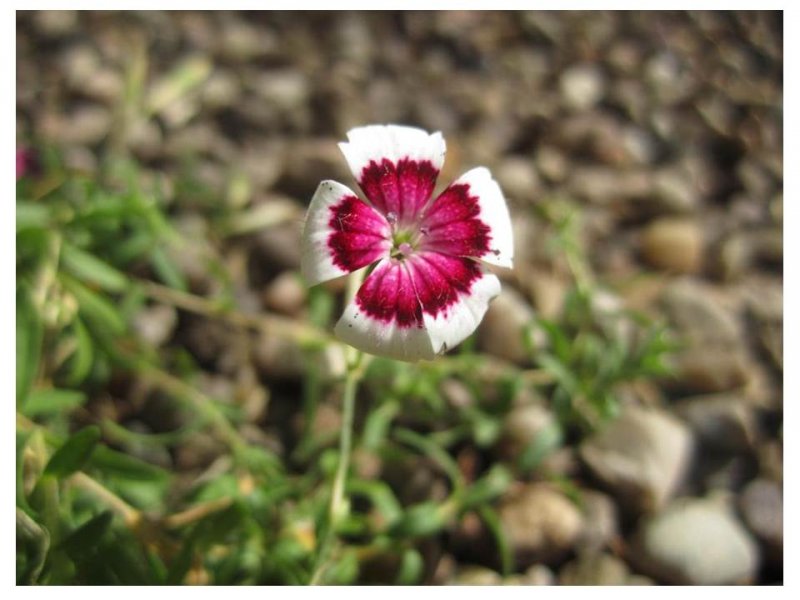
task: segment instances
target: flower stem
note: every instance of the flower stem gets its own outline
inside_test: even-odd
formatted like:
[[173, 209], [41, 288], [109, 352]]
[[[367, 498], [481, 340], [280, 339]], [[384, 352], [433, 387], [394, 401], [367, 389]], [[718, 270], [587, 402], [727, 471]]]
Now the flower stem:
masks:
[[[342, 402], [342, 420], [339, 444], [339, 459], [331, 491], [328, 515], [328, 524], [319, 546], [319, 551], [309, 585], [318, 585], [329, 565], [329, 558], [338, 524], [349, 514], [349, 503], [345, 495], [345, 486], [352, 450], [353, 425], [355, 409], [355, 401], [358, 385], [364, 373], [363, 352], [348, 346], [346, 350], [346, 370]], [[348, 302], [354, 297], [364, 278], [365, 269], [349, 276], [346, 294], [346, 298]]]
[[351, 456], [354, 411], [355, 399], [358, 382], [360, 378], [358, 365], [348, 364], [348, 367], [343, 395], [343, 407], [339, 449], [339, 461], [332, 489], [329, 513], [330, 521], [332, 526], [347, 515], [348, 507], [344, 497], [344, 486]]

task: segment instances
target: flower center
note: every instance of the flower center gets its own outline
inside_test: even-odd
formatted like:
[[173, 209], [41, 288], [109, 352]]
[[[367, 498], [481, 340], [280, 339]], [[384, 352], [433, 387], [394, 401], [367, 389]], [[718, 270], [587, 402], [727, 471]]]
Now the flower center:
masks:
[[413, 231], [409, 230], [395, 230], [392, 235], [392, 248], [390, 254], [392, 258], [402, 259], [408, 257], [414, 252], [417, 244], [417, 237]]

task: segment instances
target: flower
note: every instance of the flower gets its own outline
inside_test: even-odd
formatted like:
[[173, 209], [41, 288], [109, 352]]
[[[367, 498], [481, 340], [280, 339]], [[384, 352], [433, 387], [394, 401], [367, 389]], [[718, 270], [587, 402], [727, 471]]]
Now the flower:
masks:
[[365, 352], [408, 361], [431, 358], [457, 345], [476, 330], [492, 299], [500, 293], [500, 281], [480, 263], [512, 268], [513, 246], [511, 224], [503, 193], [486, 168], [480, 167], [468, 171], [432, 200], [433, 190], [445, 157], [445, 143], [440, 133], [429, 134], [422, 129], [393, 125], [372, 125], [353, 129], [339, 146], [368, 202], [361, 200], [351, 189], [335, 181], [321, 181], [309, 205], [303, 236], [301, 271], [310, 286], [374, 265], [334, 329], [339, 339]]
[[39, 171], [39, 164], [37, 156], [33, 150], [24, 148], [16, 148], [16, 178], [17, 180], [28, 175], [35, 174]]

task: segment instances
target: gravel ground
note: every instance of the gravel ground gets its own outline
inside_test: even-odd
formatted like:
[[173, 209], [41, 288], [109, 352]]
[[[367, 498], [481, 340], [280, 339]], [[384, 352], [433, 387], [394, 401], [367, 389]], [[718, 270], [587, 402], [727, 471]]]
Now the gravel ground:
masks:
[[[525, 367], [530, 355], [508, 337], [536, 313], [557, 319], [572, 276], [565, 258], [547, 251], [548, 230], [539, 211], [566, 200], [581, 210], [576, 242], [587, 255], [590, 277], [606, 289], [609, 302], [666, 320], [683, 342], [673, 361], [677, 376], [636, 389], [611, 427], [567, 448], [547, 464], [552, 474], [577, 480], [586, 490], [582, 508], [542, 477], [516, 482], [498, 506], [515, 554], [516, 574], [506, 581], [496, 572], [480, 526], [464, 521], [442, 550], [431, 583], [606, 584], [771, 584], [783, 581], [782, 553], [783, 26], [781, 13], [566, 12], [526, 13], [78, 13], [17, 12], [17, 144], [49, 142], [62, 149], [70, 166], [92, 173], [101, 155], [125, 149], [149, 169], [177, 183], [189, 157], [199, 185], [227, 191], [226, 202], [288, 216], [278, 225], [239, 235], [222, 247], [243, 311], [272, 311], [298, 319], [306, 318], [306, 292], [297, 280], [299, 221], [319, 179], [352, 180], [335, 145], [350, 127], [371, 123], [404, 123], [442, 131], [449, 148], [441, 183], [478, 164], [491, 168], [509, 200], [515, 229], [517, 260], [478, 334], [479, 349]], [[155, 344], [183, 344], [208, 373], [208, 387], [238, 385], [244, 377], [290, 391], [303, 369], [302, 356], [270, 339], [260, 340], [250, 359], [243, 359], [233, 331], [162, 307], [142, 316], [138, 327]], [[521, 406], [508, 416], [509, 436], [527, 439], [553, 417], [546, 405]], [[253, 435], [270, 437], [292, 413], [282, 414], [274, 397], [266, 418], [263, 399], [253, 396]], [[208, 226], [176, 183], [175, 220], [181, 231], [203, 233]], [[187, 254], [182, 263], [196, 294], [212, 290], [215, 278]], [[408, 496], [436, 498], [436, 486], [420, 472], [406, 484]], [[214, 448], [186, 448], [174, 467], [189, 470]], [[316, 415], [321, 433], [335, 431], [338, 413]], [[145, 91], [138, 98], [129, 91], [138, 76]], [[134, 104], [147, 116], [127, 119]]]

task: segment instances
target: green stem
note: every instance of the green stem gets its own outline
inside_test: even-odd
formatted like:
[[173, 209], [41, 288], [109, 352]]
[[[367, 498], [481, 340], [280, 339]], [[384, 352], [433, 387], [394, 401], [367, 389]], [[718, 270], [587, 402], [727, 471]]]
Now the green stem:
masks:
[[[349, 515], [349, 503], [345, 496], [345, 486], [352, 450], [353, 425], [355, 408], [355, 401], [358, 385], [364, 373], [363, 352], [348, 346], [345, 351], [347, 368], [345, 378], [343, 396], [342, 421], [339, 446], [339, 460], [332, 487], [328, 515], [328, 525], [322, 537], [314, 569], [309, 583], [314, 586], [320, 583], [329, 563], [329, 558], [338, 524]], [[350, 275], [345, 298], [350, 301], [355, 295], [365, 275], [365, 270]]]
[[331, 523], [335, 524], [347, 515], [348, 508], [344, 495], [344, 486], [349, 465], [352, 446], [352, 441], [354, 410], [356, 392], [360, 374], [357, 364], [348, 366], [343, 397], [342, 427], [340, 436], [339, 455], [339, 461], [332, 489], [331, 500], [329, 514]]
[[352, 360], [348, 361], [343, 398], [343, 409], [339, 448], [339, 460], [332, 487], [328, 515], [328, 524], [319, 546], [319, 551], [309, 585], [319, 585], [330, 561], [329, 557], [333, 544], [337, 527], [340, 522], [347, 517], [349, 510], [349, 503], [345, 496], [345, 484], [351, 456], [354, 413], [356, 392], [364, 369], [360, 368], [362, 353], [353, 349]]

